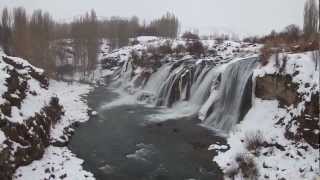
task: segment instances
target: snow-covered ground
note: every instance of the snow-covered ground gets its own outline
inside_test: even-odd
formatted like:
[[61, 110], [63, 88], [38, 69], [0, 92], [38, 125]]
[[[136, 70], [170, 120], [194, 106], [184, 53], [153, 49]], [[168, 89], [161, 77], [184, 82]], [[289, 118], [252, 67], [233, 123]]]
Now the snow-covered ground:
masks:
[[46, 150], [41, 160], [34, 161], [33, 163], [27, 166], [21, 167], [17, 170], [13, 178], [13, 179], [18, 180], [34, 180], [55, 179], [79, 180], [91, 180], [95, 179], [92, 173], [83, 170], [82, 166], [83, 160], [78, 158], [66, 147], [59, 147], [49, 146]]
[[[292, 82], [298, 84], [298, 92], [303, 95], [301, 101], [295, 106], [284, 107], [280, 106], [278, 100], [263, 100], [254, 96], [253, 105], [242, 121], [234, 128], [227, 138], [227, 142], [230, 148], [227, 152], [220, 152], [220, 146], [216, 145], [212, 145], [209, 149], [216, 149], [220, 153], [213, 159], [220, 166], [226, 175], [226, 179], [243, 179], [245, 174], [249, 174], [246, 170], [256, 168], [257, 171], [250, 174], [256, 173], [256, 177], [250, 177], [248, 178], [267, 179], [290, 179], [294, 180], [303, 179], [315, 179], [320, 176], [319, 163], [320, 159], [319, 150], [314, 148], [303, 139], [297, 141], [286, 137], [287, 131], [297, 134], [299, 123], [293, 122], [294, 117], [299, 117], [305, 109], [305, 104], [311, 100], [311, 95], [319, 92], [319, 69], [315, 69], [315, 63], [312, 58], [312, 52], [308, 52], [297, 54], [282, 54], [279, 58], [280, 61], [277, 67], [275, 56], [271, 58], [266, 66], [259, 67], [254, 71], [253, 80], [257, 77], [262, 77], [268, 74], [275, 75], [288, 75], [292, 77]], [[318, 127], [314, 127], [314, 133], [319, 135], [319, 120], [316, 116], [312, 121], [318, 121]], [[249, 141], [256, 141], [256, 147], [252, 148], [248, 147]], [[285, 66], [283, 59], [287, 60]], [[285, 128], [290, 125], [289, 129]], [[309, 121], [305, 118], [304, 121]], [[263, 145], [262, 143], [268, 143]]]
[[[0, 104], [7, 103], [7, 100], [2, 97], [8, 90], [7, 78], [11, 77], [9, 70], [15, 69], [18, 72], [21, 83], [23, 77], [28, 84], [25, 91], [26, 95], [25, 97], [22, 95], [20, 90], [9, 95], [13, 98], [21, 99], [21, 107], [13, 106], [11, 108], [11, 116], [6, 116], [0, 112], [1, 118], [5, 118], [14, 123], [25, 124], [27, 119], [34, 116], [42, 111], [42, 109], [49, 104], [52, 97], [58, 97], [60, 105], [63, 105], [64, 114], [58, 122], [51, 127], [50, 136], [52, 144], [57, 141], [62, 142], [68, 141], [68, 137], [66, 134], [66, 129], [70, 130], [70, 126], [76, 122], [83, 122], [89, 120], [88, 112], [89, 108], [83, 96], [89, 93], [93, 87], [89, 85], [75, 82], [71, 84], [62, 81], [50, 80], [48, 87], [43, 87], [39, 80], [34, 78], [31, 73], [34, 69], [37, 73], [42, 74], [44, 70], [34, 67], [25, 60], [19, 58], [6, 56], [2, 51], [0, 57]], [[32, 162], [32, 164], [18, 168], [13, 178], [16, 179], [72, 179], [76, 180], [87, 179], [94, 179], [92, 174], [83, 170], [81, 165], [84, 161], [74, 156], [67, 147], [55, 147], [51, 145], [45, 149], [45, 152], [42, 159]], [[0, 128], [0, 153], [6, 146], [5, 141], [10, 140]], [[16, 68], [4, 61], [6, 57], [10, 58], [16, 64], [20, 65], [22, 68]], [[13, 141], [13, 148], [16, 149], [23, 146], [20, 144]]]
[[[119, 62], [124, 62], [129, 60], [131, 56], [132, 51], [134, 51], [140, 55], [145, 51], [149, 49], [159, 48], [161, 46], [169, 46], [174, 51], [181, 46], [186, 48], [188, 41], [183, 39], [174, 39], [162, 38], [150, 36], [143, 36], [135, 38], [139, 43], [134, 45], [122, 47], [122, 48], [114, 50], [112, 52], [104, 54], [103, 58], [109, 58], [118, 59]], [[242, 58], [251, 56], [259, 53], [259, 49], [263, 46], [260, 44], [253, 44], [242, 42], [229, 41], [225, 41], [219, 44], [216, 40], [200, 40], [206, 50], [207, 49], [208, 51], [212, 50], [216, 52], [216, 56], [215, 54], [214, 57], [205, 57], [205, 59], [209, 59], [214, 60], [218, 58], [225, 60], [230, 60], [236, 58]], [[186, 57], [180, 59], [187, 59], [189, 53], [185, 53]]]
[[[51, 134], [52, 141], [58, 140], [59, 141], [65, 141], [69, 139], [64, 133], [64, 128], [71, 126], [74, 122], [86, 122], [89, 118], [88, 112], [89, 108], [85, 100], [82, 96], [88, 94], [92, 88], [90, 85], [74, 82], [73, 84], [69, 84], [61, 81], [51, 80], [49, 87], [50, 91], [56, 95], [59, 99], [60, 104], [62, 104], [64, 108], [65, 113], [59, 123], [52, 127]], [[62, 140], [61, 137], [65, 137]]]
[[[82, 179], [94, 179], [93, 175], [87, 171], [83, 170], [81, 165], [83, 161], [75, 156], [67, 147], [59, 147], [49, 146], [46, 150], [44, 155], [42, 159], [35, 161], [31, 164], [23, 167], [18, 168], [15, 174], [15, 178], [23, 180], [32, 179], [58, 179], [62, 176], [62, 179], [81, 180]], [[84, 122], [89, 119], [88, 112], [89, 109], [84, 98], [81, 96], [88, 94], [92, 88], [92, 87], [86, 84], [77, 83], [69, 84], [65, 82], [52, 80], [50, 81], [49, 90], [50, 92], [59, 98], [59, 102], [63, 105], [65, 113], [61, 120], [51, 129], [51, 137], [52, 141], [68, 141], [68, 137], [63, 130], [70, 127], [73, 123], [78, 122]]]

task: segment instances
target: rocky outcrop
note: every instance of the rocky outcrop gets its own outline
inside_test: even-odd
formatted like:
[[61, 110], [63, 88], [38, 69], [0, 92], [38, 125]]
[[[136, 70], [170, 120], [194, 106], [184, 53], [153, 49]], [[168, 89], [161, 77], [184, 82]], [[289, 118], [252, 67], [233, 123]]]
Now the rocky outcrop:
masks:
[[311, 100], [310, 102], [306, 102], [305, 106], [305, 110], [303, 112], [301, 116], [297, 117], [297, 122], [299, 126], [297, 130], [298, 133], [297, 133], [295, 137], [300, 140], [301, 139], [303, 139], [310, 144], [313, 148], [318, 149], [320, 148], [320, 144], [319, 119], [320, 112], [319, 101], [319, 93], [312, 95]]
[[[304, 107], [300, 115], [291, 114], [292, 120], [285, 124], [281, 118], [277, 124], [280, 125], [284, 125], [286, 129], [285, 137], [292, 140], [299, 141], [304, 140], [314, 148], [319, 149], [320, 138], [319, 125], [319, 92], [312, 94], [310, 100], [306, 101], [303, 97], [304, 94], [299, 94], [297, 90], [298, 88], [298, 84], [294, 83], [290, 75], [283, 75], [273, 74], [255, 78], [256, 82], [255, 93], [256, 97], [266, 100], [279, 100], [279, 106], [283, 107], [287, 106], [288, 107], [292, 105], [296, 107], [302, 102]], [[298, 125], [297, 131], [293, 132], [290, 129], [293, 125]], [[304, 86], [306, 87], [310, 86], [307, 82]]]
[[257, 77], [256, 80], [255, 93], [256, 97], [266, 100], [275, 100], [275, 99], [279, 100], [280, 104], [283, 105], [289, 106], [293, 104], [297, 104], [298, 103], [300, 99], [300, 95], [297, 93], [298, 85], [292, 83], [292, 79], [290, 75], [275, 75], [271, 74], [273, 75], [266, 75], [262, 77]]
[[[6, 138], [2, 144], [0, 144], [0, 180], [10, 180], [16, 169], [20, 166], [29, 164], [33, 161], [41, 158], [45, 149], [49, 144], [50, 140], [50, 131], [52, 126], [59, 121], [60, 118], [63, 114], [63, 108], [59, 103], [59, 99], [56, 97], [47, 97], [48, 103], [41, 108], [39, 112], [34, 112], [34, 115], [25, 119], [21, 122], [15, 122], [15, 113], [19, 112], [19, 116], [24, 117], [22, 108], [26, 108], [22, 106], [22, 105], [27, 98], [31, 99], [41, 95], [29, 86], [36, 85], [45, 92], [49, 85], [48, 80], [42, 71], [34, 67], [25, 61], [15, 59], [10, 57], [4, 56], [1, 63], [5, 63], [4, 68], [0, 70], [9, 75], [1, 86], [8, 88], [5, 92], [1, 92], [3, 101], [0, 105], [0, 131], [2, 131]], [[37, 82], [37, 84], [30, 84], [30, 80]]]
[[34, 117], [27, 119], [24, 124], [17, 123], [13, 123], [4, 118], [5, 119], [0, 119], [0, 128], [5, 134], [8, 139], [4, 143], [6, 146], [6, 148], [0, 152], [0, 179], [6, 180], [11, 178], [16, 169], [20, 166], [30, 164], [34, 160], [40, 159], [42, 156], [46, 147], [49, 145], [50, 136], [50, 132], [51, 126], [57, 122], [62, 114], [62, 107], [58, 103], [58, 99], [53, 97], [49, 105], [43, 108], [41, 112], [37, 113]]

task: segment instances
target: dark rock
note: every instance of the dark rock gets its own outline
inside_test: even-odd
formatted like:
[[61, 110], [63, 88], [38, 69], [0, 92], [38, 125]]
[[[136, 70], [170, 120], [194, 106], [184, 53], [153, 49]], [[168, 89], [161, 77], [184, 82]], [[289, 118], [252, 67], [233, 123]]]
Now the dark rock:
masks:
[[[20, 64], [9, 58], [3, 57], [4, 62], [15, 67], [12, 69], [7, 69], [7, 73], [11, 75], [6, 80], [6, 85], [9, 89], [3, 94], [3, 98], [6, 99], [6, 103], [0, 104], [0, 110], [5, 116], [0, 116], [0, 128], [8, 139], [3, 143], [7, 146], [0, 153], [0, 180], [10, 180], [15, 171], [18, 167], [30, 164], [32, 161], [40, 159], [43, 155], [45, 148], [49, 145], [50, 139], [50, 133], [51, 127], [57, 123], [63, 114], [63, 108], [59, 103], [59, 99], [55, 97], [52, 98], [49, 104], [42, 108], [40, 112], [37, 112], [34, 116], [24, 120], [24, 123], [15, 123], [5, 118], [11, 116], [11, 108], [15, 106], [20, 108], [22, 102], [27, 95], [37, 96], [37, 92], [29, 92], [28, 81], [30, 77], [39, 81], [41, 87], [45, 89], [48, 88], [48, 80], [45, 75], [36, 71], [32, 66]], [[15, 142], [21, 144], [22, 146], [17, 148], [13, 153], [13, 143]], [[23, 70], [27, 70], [28, 74], [21, 74], [16, 70]]]
[[287, 75], [264, 75], [266, 76], [256, 78], [256, 82], [255, 93], [256, 97], [266, 100], [279, 100], [280, 104], [280, 106], [284, 106], [296, 105], [299, 101], [300, 103], [300, 96], [297, 92], [298, 86], [292, 82], [292, 80], [291, 76]]

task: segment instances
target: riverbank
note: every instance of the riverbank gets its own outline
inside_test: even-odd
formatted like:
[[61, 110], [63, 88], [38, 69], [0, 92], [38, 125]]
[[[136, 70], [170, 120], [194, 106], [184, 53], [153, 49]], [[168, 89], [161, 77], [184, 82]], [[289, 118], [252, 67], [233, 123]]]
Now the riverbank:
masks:
[[74, 131], [72, 125], [79, 122], [84, 122], [90, 119], [88, 113], [89, 108], [86, 101], [86, 96], [92, 89], [92, 87], [86, 84], [76, 83], [69, 84], [61, 81], [50, 80], [49, 84], [49, 89], [55, 96], [59, 98], [60, 102], [63, 106], [64, 114], [58, 122], [51, 128], [50, 133], [51, 140], [50, 141], [50, 146], [46, 148], [44, 154], [41, 159], [32, 162], [31, 164], [18, 168], [15, 173], [13, 179], [19, 180], [50, 179], [94, 179], [93, 174], [84, 170], [82, 167], [83, 160], [78, 158], [66, 147], [65, 147]]

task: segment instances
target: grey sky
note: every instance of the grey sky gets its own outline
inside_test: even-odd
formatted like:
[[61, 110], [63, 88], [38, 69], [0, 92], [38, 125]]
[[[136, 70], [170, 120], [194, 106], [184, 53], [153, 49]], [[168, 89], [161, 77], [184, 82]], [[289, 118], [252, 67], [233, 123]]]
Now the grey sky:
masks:
[[91, 9], [95, 9], [98, 15], [102, 17], [107, 17], [116, 15], [125, 17], [135, 15], [142, 19], [149, 20], [153, 18], [158, 17], [168, 11], [172, 12], [178, 16], [182, 24], [182, 29], [198, 28], [201, 33], [206, 33], [218, 29], [229, 30], [243, 34], [263, 34], [268, 33], [273, 29], [280, 30], [287, 25], [294, 24], [302, 25], [302, 20], [303, 8], [305, 0], [85, 0], [0, 0], [0, 8], [7, 6], [7, 7], [22, 6], [26, 8], [29, 12], [34, 9], [42, 9], [50, 12], [56, 20], [71, 20], [74, 16], [78, 16]]

